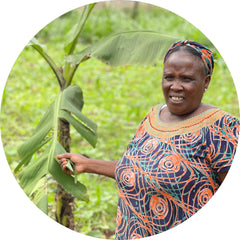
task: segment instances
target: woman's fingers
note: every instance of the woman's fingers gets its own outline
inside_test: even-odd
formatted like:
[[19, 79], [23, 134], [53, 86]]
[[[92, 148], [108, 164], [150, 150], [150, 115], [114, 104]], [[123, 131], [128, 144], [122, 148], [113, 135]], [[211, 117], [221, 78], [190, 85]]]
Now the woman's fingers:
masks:
[[66, 158], [62, 158], [59, 162], [61, 165], [62, 170], [66, 173], [69, 174], [74, 174], [66, 167], [67, 163], [67, 159]]
[[65, 159], [60, 160], [60, 162], [61, 166], [65, 166], [67, 163], [67, 159], [63, 158]]
[[78, 155], [79, 154], [69, 153], [65, 153], [63, 154], [57, 155], [57, 158], [60, 159], [69, 159], [71, 162], [75, 163], [79, 160]]
[[72, 154], [70, 153], [65, 153], [63, 154], [57, 155], [57, 158], [60, 159], [65, 158], [69, 158], [70, 159]]
[[[69, 174], [69, 170], [66, 166], [68, 160], [69, 160], [74, 164], [76, 172], [78, 173], [82, 173], [86, 170], [84, 170], [84, 165], [86, 161], [86, 157], [80, 154], [70, 153], [65, 153], [63, 154], [57, 155], [58, 160], [59, 158], [59, 163], [61, 164], [63, 171]], [[74, 174], [71, 172], [70, 170], [71, 174]]]

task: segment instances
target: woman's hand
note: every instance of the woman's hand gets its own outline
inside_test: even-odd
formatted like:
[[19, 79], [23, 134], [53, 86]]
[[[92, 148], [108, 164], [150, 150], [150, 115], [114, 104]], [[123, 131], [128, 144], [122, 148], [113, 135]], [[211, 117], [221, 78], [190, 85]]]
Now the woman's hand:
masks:
[[73, 174], [73, 172], [68, 169], [66, 165], [67, 165], [67, 161], [68, 159], [72, 162], [74, 163], [75, 167], [76, 173], [93, 173], [106, 176], [111, 178], [115, 178], [115, 171], [116, 165], [119, 161], [107, 161], [94, 159], [88, 158], [80, 154], [70, 153], [63, 153], [65, 154], [58, 155], [57, 158], [58, 158], [61, 165], [63, 171], [68, 174]]
[[76, 173], [82, 173], [86, 172], [86, 169], [87, 163], [89, 160], [88, 158], [80, 154], [70, 153], [63, 153], [65, 154], [58, 155], [57, 158], [58, 158], [61, 165], [63, 171], [68, 174], [72, 175], [74, 173], [68, 169], [66, 165], [67, 165], [67, 161], [68, 159], [72, 162], [74, 163], [75, 167]]

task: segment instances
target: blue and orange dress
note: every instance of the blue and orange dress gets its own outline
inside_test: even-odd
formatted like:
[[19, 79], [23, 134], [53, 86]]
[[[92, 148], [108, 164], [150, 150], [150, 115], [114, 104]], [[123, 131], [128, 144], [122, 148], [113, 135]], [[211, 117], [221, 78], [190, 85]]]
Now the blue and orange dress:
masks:
[[167, 230], [181, 223], [190, 217], [205, 205], [217, 190], [220, 184], [217, 173], [228, 171], [230, 167], [236, 151], [240, 126], [238, 119], [221, 110], [216, 108], [205, 111], [199, 115], [176, 124], [162, 122], [159, 117], [162, 106], [158, 105], [153, 107], [143, 120], [134, 137], [116, 167], [115, 175], [119, 190], [119, 198], [117, 218], [116, 239], [123, 240], [132, 239], [136, 239], [157, 234]]

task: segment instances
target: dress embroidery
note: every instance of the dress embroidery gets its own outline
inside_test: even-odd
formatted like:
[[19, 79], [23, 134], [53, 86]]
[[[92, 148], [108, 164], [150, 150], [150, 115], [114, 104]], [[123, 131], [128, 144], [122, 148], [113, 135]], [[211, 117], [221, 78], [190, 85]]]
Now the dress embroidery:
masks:
[[216, 174], [220, 172], [228, 171], [231, 165], [236, 150], [239, 130], [239, 121], [235, 118], [223, 111], [218, 109], [212, 109], [192, 118], [176, 124], [168, 124], [160, 121], [159, 116], [160, 105], [156, 105], [143, 120], [134, 137], [117, 165], [115, 174], [119, 190], [119, 198], [117, 218], [116, 239], [123, 240], [132, 239], [136, 239], [149, 236], [160, 233], [176, 226], [190, 217], [205, 205], [217, 190], [220, 184]]

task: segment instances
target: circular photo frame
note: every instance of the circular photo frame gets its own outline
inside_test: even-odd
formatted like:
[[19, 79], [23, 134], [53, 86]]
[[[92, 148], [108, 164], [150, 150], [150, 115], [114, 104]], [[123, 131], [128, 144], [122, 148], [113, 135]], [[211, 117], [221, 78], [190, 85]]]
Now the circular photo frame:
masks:
[[[141, 39], [141, 44], [149, 33], [160, 33], [165, 51], [171, 45], [169, 39], [176, 40], [191, 39], [202, 43], [213, 51], [215, 66], [210, 85], [203, 98], [203, 102], [211, 104], [229, 113], [233, 116], [239, 117], [239, 110], [237, 94], [238, 86], [235, 87], [231, 74], [217, 47], [222, 46], [217, 39], [214, 45], [202, 32], [177, 14], [189, 18], [194, 17], [177, 10], [177, 6], [146, 3], [142, 2], [109, 1], [97, 3], [93, 10], [85, 9], [82, 3], [80, 8], [72, 7], [70, 12], [65, 13], [41, 29], [30, 42], [21, 52], [13, 66], [7, 79], [2, 96], [1, 117], [1, 131], [3, 148], [9, 165], [5, 171], [14, 186], [18, 181], [21, 187], [13, 187], [19, 195], [22, 205], [29, 205], [29, 216], [33, 210], [41, 221], [46, 221], [46, 217], [27, 199], [29, 198], [52, 219], [64, 225], [66, 218], [60, 220], [63, 211], [57, 212], [62, 202], [64, 192], [61, 185], [74, 195], [75, 201], [68, 202], [70, 209], [69, 219], [74, 220], [75, 225], [70, 220], [65, 226], [74, 230], [69, 234], [83, 233], [87, 240], [92, 237], [110, 239], [114, 239], [115, 231], [115, 220], [118, 210], [118, 190], [114, 180], [91, 173], [78, 175], [76, 184], [73, 176], [71, 179], [60, 173], [61, 167], [56, 160], [50, 160], [58, 154], [68, 152], [66, 144], [63, 149], [57, 145], [55, 140], [59, 135], [54, 125], [48, 126], [49, 122], [56, 116], [56, 112], [51, 110], [51, 104], [57, 106], [65, 100], [68, 104], [60, 108], [75, 114], [70, 117], [65, 113], [59, 114], [59, 119], [68, 119], [73, 126], [70, 133], [72, 141], [71, 151], [78, 152], [79, 148], [86, 157], [109, 160], [120, 159], [143, 119], [152, 106], [164, 102], [161, 86], [161, 81], [163, 72], [162, 53], [152, 55], [153, 62], [144, 62], [147, 57], [142, 56], [143, 62], [137, 62], [136, 58], [120, 58], [115, 50], [115, 57], [109, 54], [110, 46], [116, 47], [116, 41], [111, 36], [121, 37], [120, 32], [132, 34], [129, 38], [121, 40], [129, 43], [135, 37], [136, 32], [145, 34]], [[210, 201], [198, 214], [194, 214], [189, 220], [170, 230], [161, 234], [165, 237], [172, 236], [188, 226], [204, 219], [206, 211], [214, 212], [212, 204], [221, 205], [217, 200]], [[233, 180], [235, 171], [234, 167], [222, 186], [223, 190], [217, 191], [218, 199], [224, 196], [225, 191], [234, 196], [232, 188], [228, 189]], [[74, 45], [75, 38], [78, 31], [78, 23], [74, 28], [72, 23], [78, 22], [79, 16], [86, 20], [78, 42]], [[86, 117], [74, 110], [74, 104], [83, 105], [82, 91], [84, 95], [84, 107], [82, 112]], [[129, 174], [124, 177], [125, 186], [133, 187], [134, 182]], [[52, 226], [64, 232], [60, 237], [70, 232], [49, 219]], [[160, 209], [156, 207], [155, 212], [163, 212], [167, 216], [164, 202], [162, 198]], [[153, 197], [148, 201], [153, 206], [157, 207], [157, 197]], [[41, 140], [34, 138], [34, 133], [40, 134], [45, 130], [45, 134]], [[175, 162], [168, 159], [163, 166], [165, 170]], [[96, 147], [95, 121], [98, 125], [98, 142]], [[143, 232], [142, 228], [131, 238], [140, 237], [139, 233]], [[201, 199], [204, 204], [209, 194], [205, 194]], [[132, 44], [130, 49], [137, 52], [137, 48], [133, 49], [138, 44]], [[43, 167], [38, 162], [39, 158], [42, 163], [47, 161], [47, 165]], [[146, 145], [144, 149], [150, 151], [152, 145]], [[51, 170], [52, 163], [56, 167], [57, 171]], [[15, 210], [19, 211], [20, 206], [14, 206]], [[116, 221], [121, 221], [121, 212]], [[11, 178], [11, 170], [16, 179]], [[142, 58], [134, 53], [138, 60]], [[85, 132], [81, 132], [81, 128], [85, 127]], [[41, 174], [46, 168], [50, 170]], [[54, 140], [56, 145], [51, 149]], [[29, 196], [26, 197], [21, 188]], [[76, 54], [71, 51], [73, 46]], [[32, 166], [26, 167], [32, 161]], [[228, 54], [223, 52], [229, 60]], [[52, 111], [53, 116], [47, 114]], [[155, 43], [152, 39], [151, 46]], [[76, 69], [72, 68], [75, 64]]]

